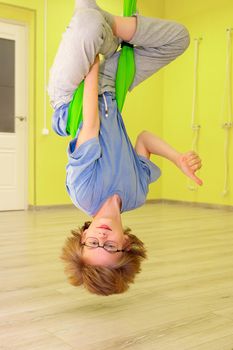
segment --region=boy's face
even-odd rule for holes
[[[113,218],[94,218],[91,224],[88,229],[84,231],[82,238],[82,243],[88,244],[88,242],[94,243],[98,242],[100,246],[104,247],[104,244],[116,247],[119,250],[124,249],[127,245],[128,240],[128,236],[124,234],[122,226],[121,221]],[[112,253],[98,246],[94,248],[85,246],[83,248],[83,255],[85,262],[91,265],[102,266],[114,266],[119,260],[122,256],[123,252],[116,252]]]

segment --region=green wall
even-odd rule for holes
[[[199,79],[197,119],[201,126],[199,145],[199,152],[203,161],[203,168],[199,174],[204,182],[204,186],[193,191],[188,190],[187,181],[173,166],[164,161],[163,168],[163,180],[162,197],[167,199],[229,205],[233,205],[233,162],[232,143],[230,147],[230,174],[231,192],[223,198],[222,193],[224,185],[224,132],[222,128],[223,118],[221,111],[224,92],[226,59],[226,29],[233,26],[233,2],[226,0],[219,1],[208,0],[204,2],[200,0],[191,1],[173,0],[165,0],[165,17],[182,22],[189,29],[191,37],[191,43],[187,52],[164,71],[164,85],[163,116],[164,138],[182,151],[188,150],[191,146],[192,137],[191,122],[194,75],[194,38],[202,37],[203,39],[200,45],[199,66]]]
[[[139,12],[146,16],[163,17],[179,21],[185,24],[189,30],[192,38],[191,45],[184,55],[138,87],[129,95],[123,112],[123,116],[130,136],[134,144],[137,134],[144,129],[148,129],[163,137],[169,142],[182,151],[190,149],[192,137],[190,125],[191,121],[193,82],[194,37],[204,37],[200,49],[200,61],[199,98],[198,102],[199,118],[202,127],[199,145],[199,149],[204,165],[199,175],[204,179],[204,186],[196,191],[187,190],[187,180],[177,169],[166,161],[152,159],[162,168],[163,176],[158,182],[150,187],[149,199],[162,198],[233,205],[232,193],[223,198],[221,194],[224,180],[223,165],[224,132],[221,128],[222,120],[220,114],[225,74],[226,28],[232,26],[233,3],[229,0],[208,0],[204,2],[200,0],[193,1],[175,0],[138,0]],[[29,203],[33,205],[50,205],[69,204],[70,200],[65,189],[65,166],[67,161],[66,152],[68,139],[59,137],[52,132],[50,127],[52,111],[47,98],[47,111],[48,125],[50,132],[48,136],[42,136],[44,101],[44,9],[42,0],[5,0],[0,2],[0,17],[12,19],[28,24],[30,33],[29,40],[29,153]],[[73,0],[60,1],[48,0],[48,16],[47,49],[48,68],[51,66],[63,32],[69,21],[73,11]],[[99,0],[97,4],[118,15],[122,13],[123,1],[105,0]],[[233,169],[233,158],[231,155],[230,175]],[[231,181],[233,186],[233,178],[231,174]]]

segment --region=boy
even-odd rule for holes
[[[149,184],[160,177],[160,169],[150,161],[150,155],[154,154],[167,158],[201,186],[202,182],[194,173],[201,167],[200,157],[193,152],[181,154],[159,138],[147,131],[143,131],[138,137],[134,149],[131,144],[115,99],[115,79],[119,55],[116,51],[121,40],[135,45],[136,76],[130,90],[181,54],[189,46],[189,34],[183,26],[174,22],[158,19],[148,18],[137,15],[125,18],[114,16],[99,9],[94,0],[79,0],[73,17],[60,45],[50,76],[49,91],[52,105],[55,110],[53,121],[54,130],[61,135],[66,135],[66,126],[69,103],[77,86],[85,79],[83,107],[83,123],[78,131],[75,139],[71,141],[68,150],[69,162],[67,168],[67,190],[74,204],[93,218],[92,222],[86,222],[80,230],[72,231],[72,237],[68,238],[63,249],[62,259],[66,262],[66,271],[73,285],[83,285],[91,292],[102,295],[107,295],[124,292],[134,280],[135,274],[140,271],[140,263],[147,256],[142,242],[128,230],[124,230],[121,221],[121,213],[139,207],[145,202]],[[100,66],[99,59],[99,52],[106,57]]]

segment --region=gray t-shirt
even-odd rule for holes
[[[75,147],[79,131],[76,138],[71,141],[68,148],[68,159],[66,184],[68,192],[74,204],[90,216],[94,216],[108,198],[115,194],[118,194],[122,202],[121,212],[132,210],[144,204],[147,196],[149,184],[157,180],[161,174],[160,169],[148,159],[137,154],[132,145],[126,131],[122,117],[117,108],[116,101],[110,93],[105,93],[105,103],[104,103],[102,94],[99,98],[100,131],[98,137],[90,139],[75,149]],[[108,116],[106,116],[106,104],[108,108]]]

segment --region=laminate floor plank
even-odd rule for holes
[[[123,214],[123,221],[126,226],[132,227],[132,231],[144,241],[147,247],[149,259],[143,263],[142,270],[127,293],[108,297],[103,297],[92,295],[81,288],[72,287],[67,283],[60,257],[62,246],[71,229],[79,226],[89,218],[74,208],[56,209],[22,212],[0,212],[0,244],[1,248],[0,261],[0,350],[119,350],[123,349],[136,350],[233,350],[233,217],[232,212],[214,209],[196,208],[183,205],[159,204],[148,204],[137,210]]]

